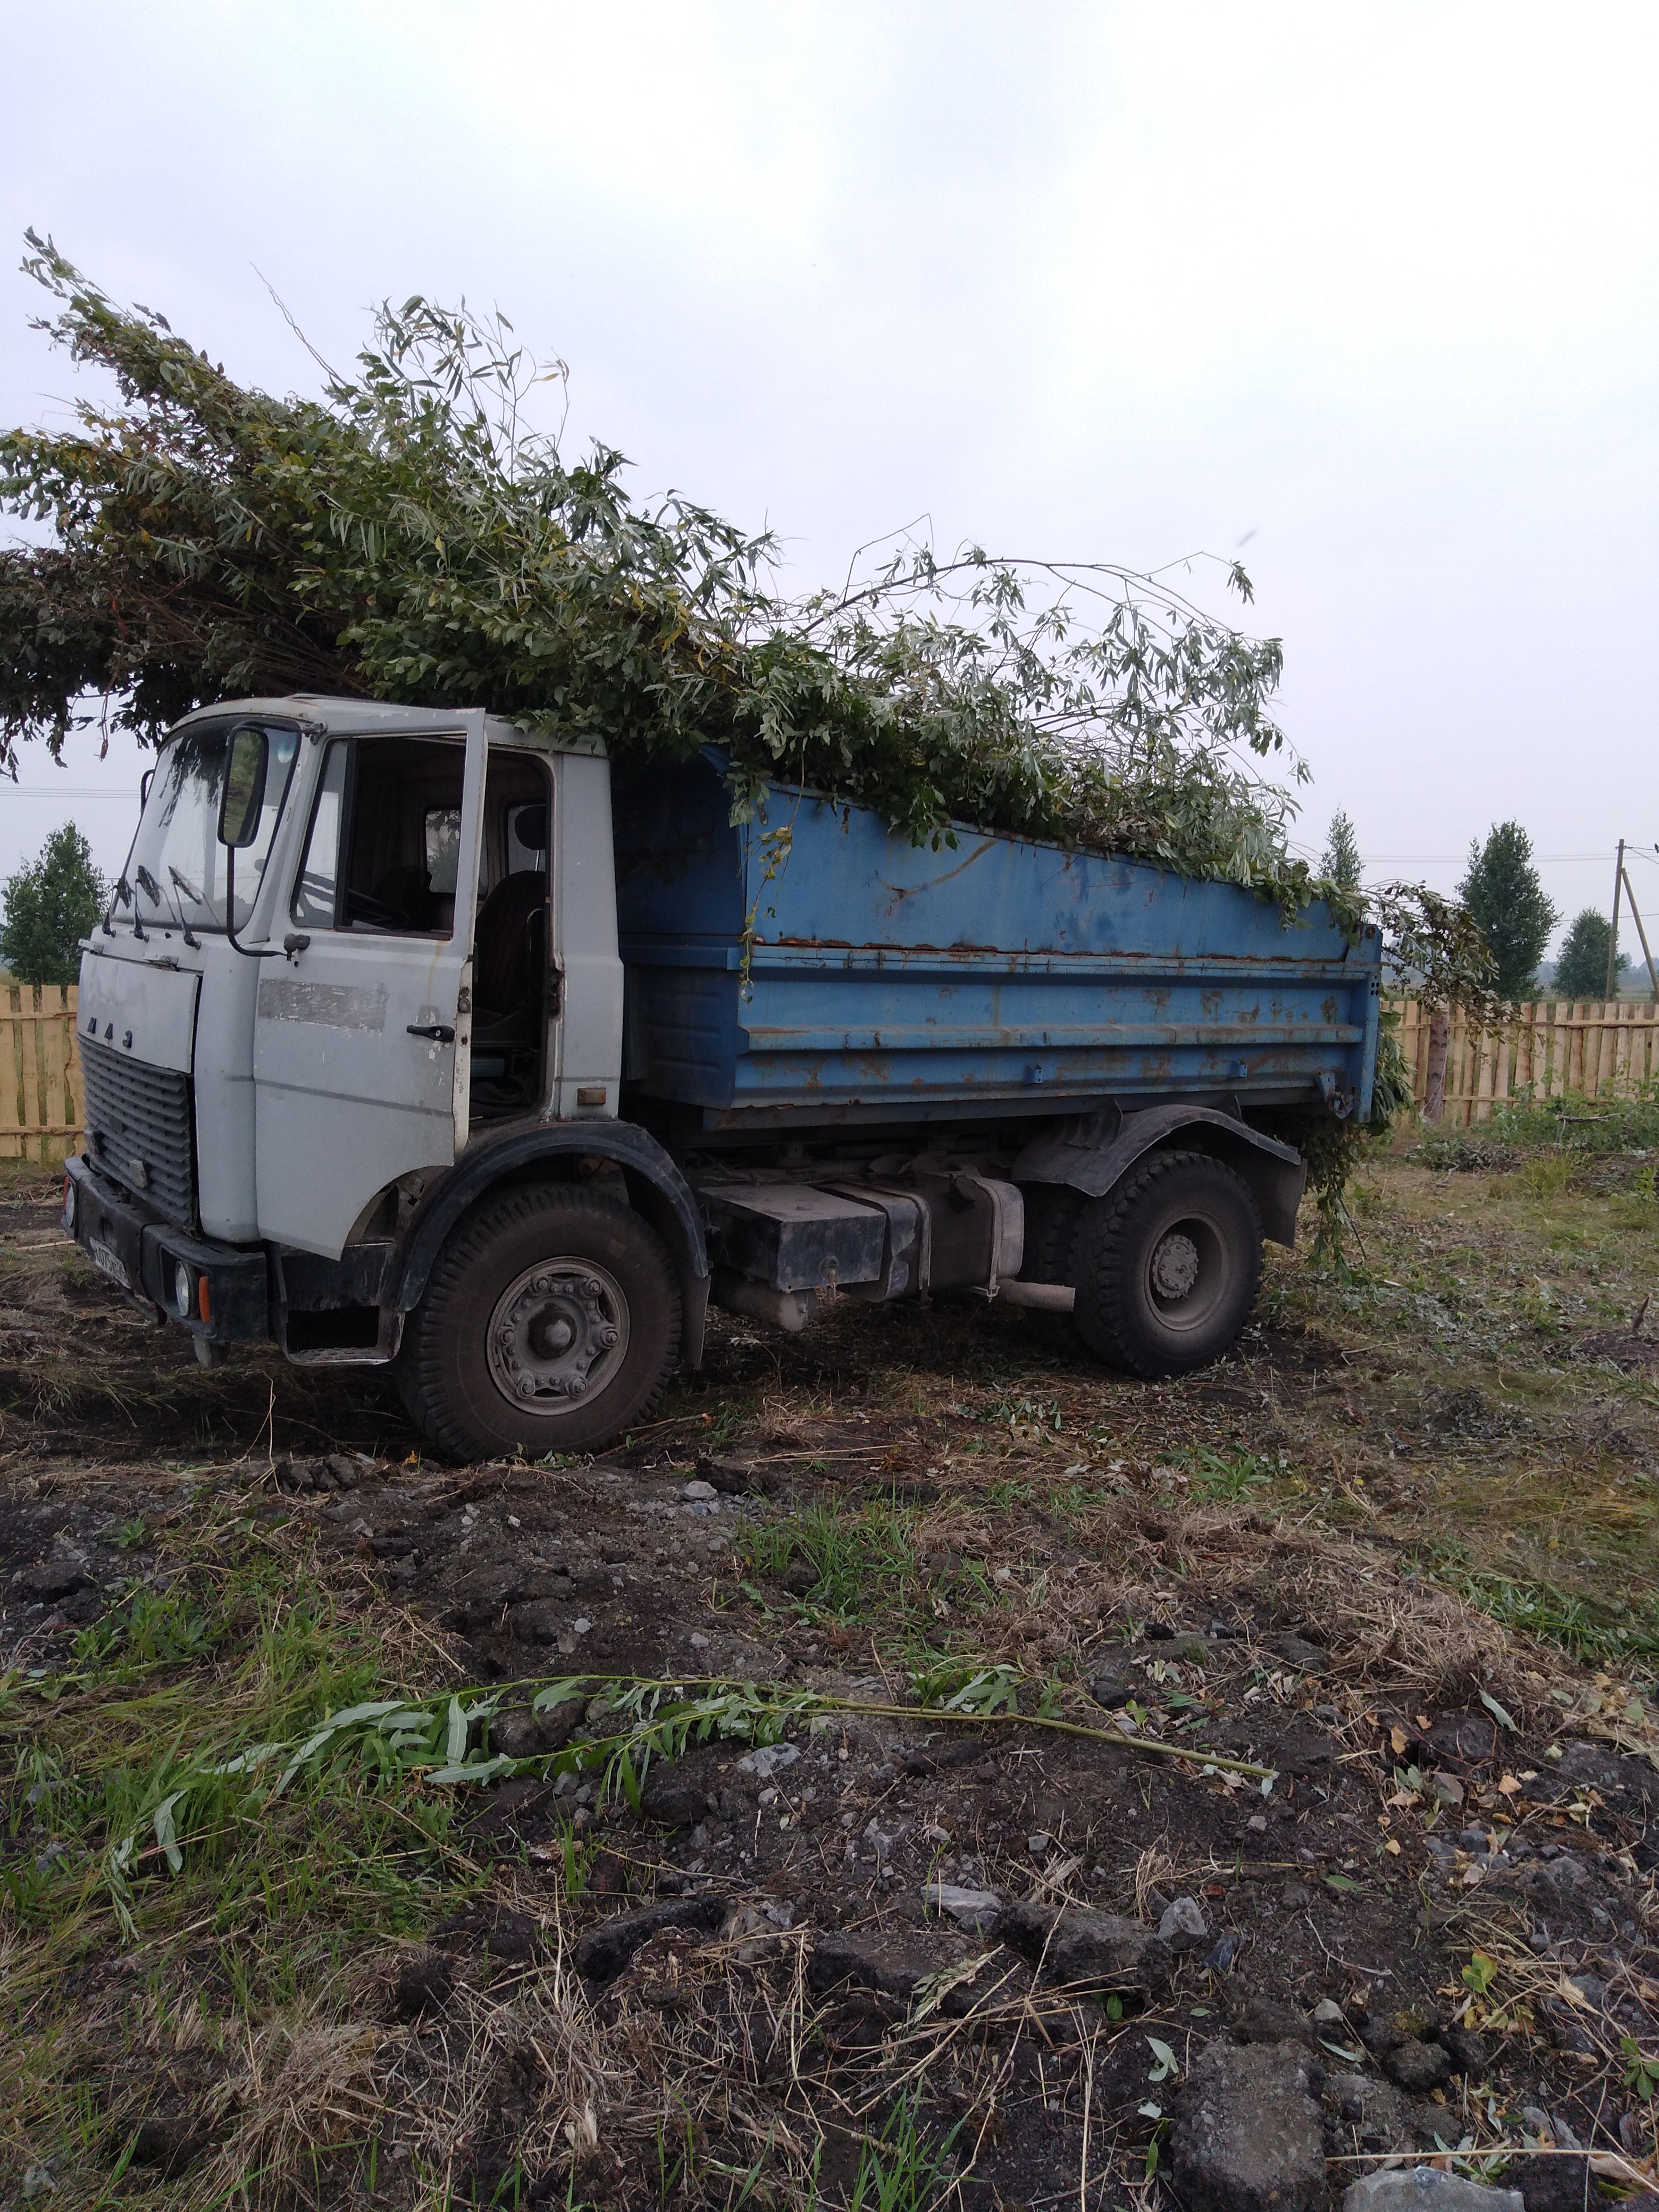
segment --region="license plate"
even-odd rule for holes
[[[131,1288],[129,1274],[118,1255],[109,1246],[96,1238],[88,1238],[86,1249],[94,1265],[102,1272],[125,1288]]]

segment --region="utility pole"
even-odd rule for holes
[[[1615,884],[1604,997],[1607,1001],[1613,1000],[1617,978],[1617,954],[1620,900],[1625,878],[1625,841],[1620,837],[1618,846],[1615,872]]]
[[[1650,984],[1656,1001],[1659,1003],[1659,969],[1647,939],[1645,930],[1627,870],[1623,872],[1623,880],[1649,973]]]

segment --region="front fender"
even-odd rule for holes
[[[543,1164],[570,1162],[580,1155],[615,1160],[628,1179],[630,1197],[668,1243],[679,1271],[684,1322],[684,1356],[688,1365],[700,1364],[709,1271],[702,1222],[694,1195],[670,1155],[646,1132],[624,1121],[549,1122],[516,1130],[469,1151],[422,1204],[406,1233],[388,1303],[407,1313],[422,1296],[443,1244],[461,1216],[497,1186],[523,1177]]]
[[[1306,1180],[1306,1167],[1296,1148],[1266,1136],[1234,1115],[1198,1105],[1171,1104],[1124,1115],[1115,1110],[1066,1120],[1027,1145],[1013,1163],[1013,1181],[1066,1184],[1093,1198],[1105,1194],[1143,1154],[1185,1128],[1200,1132],[1200,1147],[1226,1160],[1249,1183],[1258,1206],[1265,1237],[1293,1249],[1297,1217]]]

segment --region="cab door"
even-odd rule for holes
[[[293,946],[287,959],[266,961],[258,981],[252,1057],[258,1227],[262,1238],[335,1258],[374,1198],[404,1174],[451,1166],[467,1134],[471,1001],[471,973],[486,757],[484,714],[459,714],[453,732],[377,732],[326,740],[301,858],[283,915],[271,917],[270,941]]]

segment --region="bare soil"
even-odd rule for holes
[[[11,1973],[1,2189],[60,2203],[366,2203],[1129,2204],[1166,2190],[1168,2126],[1195,2055],[1213,2037],[1305,2045],[1321,2069],[1331,2197],[1385,2153],[1505,2157],[1537,2206],[1593,2151],[1609,2188],[1651,2183],[1659,2029],[1654,1841],[1659,1383],[1632,1319],[1659,1272],[1659,1214],[1616,1166],[1536,1189],[1512,1168],[1449,1176],[1394,1158],[1364,1187],[1349,1279],[1280,1257],[1239,1356],[1200,1377],[1149,1387],[1069,1363],[1032,1318],[979,1304],[878,1313],[846,1302],[801,1340],[726,1321],[653,1428],[600,1460],[549,1467],[425,1464],[386,1385],[246,1356],[215,1372],[131,1309],[63,1242],[46,1176],[15,1173],[0,1212],[0,1623],[14,1778],[1,1918]],[[158,1832],[136,1859],[125,1922],[103,1873],[119,1823],[197,1741],[240,1749],[269,1690],[286,1585],[318,1621],[286,1695],[301,1729],[332,1705],[331,1667],[407,1693],[508,1686],[492,1741],[553,1762],[479,1790],[403,1790],[391,1828],[342,1810],[338,1868],[316,1822],[280,1844],[336,1869],[302,1896],[244,1876],[276,1834],[204,1830],[172,1871]],[[623,1680],[816,1694],[773,1748],[714,1739],[648,1771],[639,1804],[554,1767],[606,1723],[591,1701]],[[937,1883],[1143,1922],[1189,1899],[1203,1927],[1155,1972],[1062,1986],[1045,1954],[926,1905]],[[1000,1668],[1012,1701],[993,1718],[917,1711],[920,1695]],[[583,1677],[542,1727],[524,1710],[538,1684]]]

